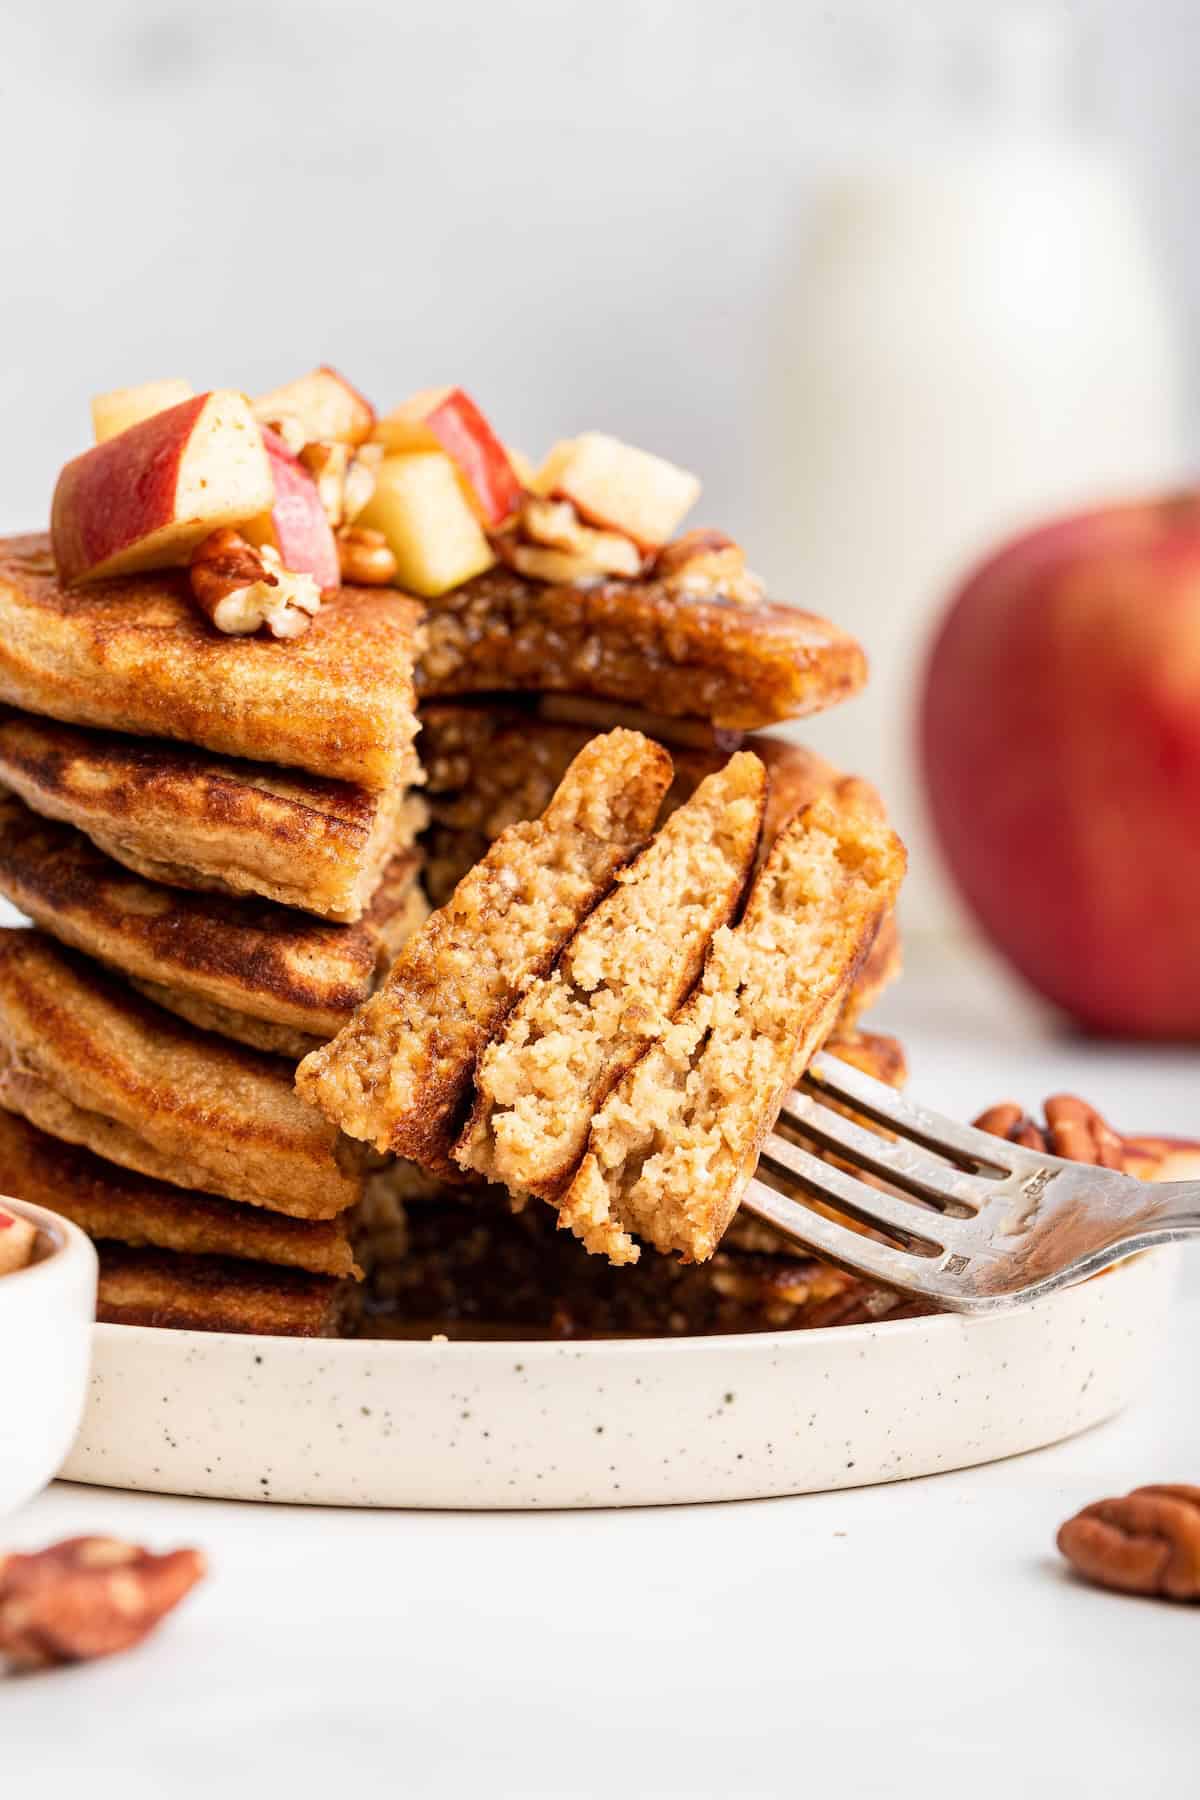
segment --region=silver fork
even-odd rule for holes
[[[1122,1174],[1027,1149],[928,1111],[841,1060],[820,1054],[786,1103],[740,1204],[799,1245],[857,1274],[950,1311],[981,1313],[1013,1307],[1093,1275],[1116,1261],[1155,1245],[1200,1235],[1200,1182],[1149,1184]],[[888,1243],[862,1236],[804,1203],[813,1198],[886,1235]],[[798,1136],[856,1169],[852,1175],[795,1141]],[[886,1138],[834,1108],[843,1105],[895,1135]],[[885,1189],[862,1181],[862,1173],[883,1181]]]

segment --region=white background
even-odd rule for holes
[[[1072,78],[1088,111],[1140,178],[1155,235],[1185,318],[1200,298],[1200,251],[1194,233],[1200,125],[1195,89],[1199,24],[1192,0],[1093,0],[1073,7],[798,0],[406,0],[6,0],[0,11],[0,167],[4,172],[0,305],[1,525],[42,521],[53,473],[87,438],[86,398],[94,390],[165,374],[261,389],[324,356],[385,403],[429,382],[458,379],[475,390],[511,440],[537,456],[563,431],[609,426],[704,472],[707,516],[740,530],[756,478],[752,395],[764,380],[762,324],[818,174],[846,158],[900,146],[951,102],[969,113],[999,32],[1020,13],[1064,10],[1082,28]]]

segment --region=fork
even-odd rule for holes
[[[837,1058],[819,1054],[788,1098],[760,1153],[759,1166],[740,1204],[796,1244],[863,1277],[950,1311],[975,1314],[1003,1310],[1049,1294],[1152,1246],[1200,1235],[1200,1182],[1149,1184],[1123,1174],[1030,1150],[931,1112]],[[882,1234],[884,1241],[862,1235],[805,1203],[813,1199]],[[847,1108],[893,1135],[883,1136],[837,1108]]]

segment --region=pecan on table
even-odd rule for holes
[[[180,1549],[161,1556],[111,1538],[87,1536],[67,1540],[32,1554],[0,1554],[0,1667],[6,1661],[15,1670],[29,1670],[104,1657],[136,1646],[205,1574],[204,1557],[194,1549]]]
[[[1082,1163],[1125,1171],[1129,1160],[1124,1142],[1094,1107],[1075,1096],[1057,1095],[1047,1099],[1044,1106],[1045,1124],[1041,1126],[1025,1115],[1019,1105],[1009,1102],[988,1108],[974,1120],[975,1127],[1025,1147]]]
[[[1105,1499],[1086,1507],[1059,1529],[1057,1547],[1077,1571],[1089,1581],[1122,1592],[1163,1597],[1179,1601],[1200,1601],[1200,1486],[1162,1484],[1142,1487],[1122,1498]]]

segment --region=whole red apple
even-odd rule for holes
[[[928,662],[921,714],[922,756],[934,820],[949,865],[967,901],[991,939],[1035,988],[1091,1029],[1144,1037],[1200,1037],[1200,494],[1110,507],[1045,526],[1009,543],[970,575],[952,603]]]

